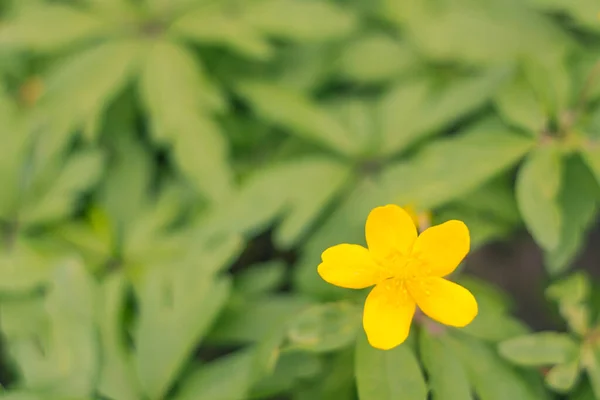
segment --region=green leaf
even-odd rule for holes
[[[101,286],[98,304],[100,305],[98,315],[100,334],[100,341],[102,349],[102,360],[98,384],[98,390],[104,397],[125,400],[135,400],[140,398],[141,392],[133,366],[133,360],[127,349],[122,337],[121,314],[125,306],[127,288],[125,279],[121,273],[116,273],[107,277]]]
[[[498,348],[501,355],[516,364],[527,366],[536,366],[560,364],[571,361],[577,357],[578,349],[578,345],[576,341],[567,334],[552,332],[539,332],[506,340],[499,344]]]
[[[95,289],[92,279],[81,264],[74,260],[66,260],[53,273],[49,292],[44,302],[44,313],[40,315],[41,319],[36,327],[31,320],[33,330],[26,333],[21,329],[13,331],[15,336],[8,339],[10,354],[18,366],[23,384],[28,388],[37,389],[49,394],[66,397],[82,397],[92,394],[94,382],[97,372],[98,359],[94,315],[94,297]]]
[[[224,109],[224,101],[221,94],[205,75],[193,54],[184,47],[165,41],[157,41],[153,45],[145,62],[141,79],[141,91],[143,100],[151,116],[155,138],[173,144],[173,150],[177,164],[192,183],[214,201],[225,198],[231,194],[231,173],[227,160],[227,151],[224,140],[217,125],[211,118],[211,113]]]
[[[548,118],[534,91],[523,77],[519,75],[500,90],[495,98],[495,105],[502,117],[506,119],[508,123],[522,129],[526,132],[534,136],[540,136],[548,123]]]
[[[55,260],[51,259],[30,240],[20,237],[9,237],[9,240],[14,240],[12,246],[9,250],[0,252],[0,291],[9,293],[14,292],[28,291],[37,288],[47,281],[55,266]]]
[[[491,96],[496,88],[504,79],[507,72],[503,69],[492,69],[486,73],[473,77],[455,79],[441,87],[436,87],[430,79],[422,79],[399,84],[392,88],[382,100],[380,105],[381,127],[383,137],[382,150],[384,154],[390,154],[402,151],[417,140],[422,139],[482,106]]]
[[[361,309],[351,303],[345,302],[339,302],[314,306],[305,310],[293,320],[287,332],[287,336],[292,348],[306,350],[314,352],[328,352],[341,349],[349,345],[355,341],[358,332],[361,327]]]
[[[575,304],[588,300],[591,291],[591,287],[589,278],[583,271],[577,271],[564,278],[552,283],[546,290],[546,295],[550,298],[565,304]]]
[[[340,400],[356,400],[356,393],[354,373],[354,348],[349,348],[333,354],[331,358],[325,358],[325,363],[322,369],[324,372],[311,381],[309,385],[295,386],[293,394],[293,400],[333,399]]]
[[[596,343],[585,343],[582,349],[582,354],[581,363],[583,367],[586,371],[593,392],[596,398],[600,397],[600,346]]]
[[[202,266],[202,258],[195,262],[186,262],[165,268],[155,267],[146,276],[139,291],[140,315],[135,334],[137,352],[135,362],[141,384],[146,395],[152,398],[161,398],[167,393],[181,369],[199,342],[204,336],[224,305],[230,292],[230,283],[228,279],[214,277],[213,272],[202,268],[215,268],[211,266]]]
[[[268,59],[272,54],[273,50],[268,42],[251,26],[239,15],[228,13],[226,7],[219,5],[204,6],[196,10],[184,14],[171,25],[170,30],[174,33],[204,45],[219,45],[226,46],[243,55],[259,59]]]
[[[419,345],[420,357],[428,375],[428,383],[431,389],[433,400],[443,400],[447,399],[464,400],[468,400],[473,399],[467,374],[463,366],[454,350],[446,340],[445,334],[437,335],[430,333],[424,326],[419,332]]]
[[[357,342],[356,352],[355,371],[359,400],[390,400],[394,399],[423,400],[427,399],[427,387],[417,360],[411,348],[405,343],[393,349],[385,351],[376,349],[370,346],[364,334]]]
[[[224,202],[207,223],[217,228],[247,234],[254,234],[264,230],[277,216],[283,216],[283,220],[275,233],[275,242],[283,247],[290,247],[305,234],[321,211],[332,201],[347,181],[350,171],[346,166],[332,159],[320,157],[306,157],[299,159],[268,166],[254,174],[242,187],[238,193],[228,202]],[[314,176],[322,178],[315,181]]]
[[[532,4],[542,10],[547,12],[560,13],[564,13],[568,15],[581,26],[595,32],[599,32],[598,19],[598,3],[594,0],[531,0]]]
[[[600,143],[595,142],[590,144],[581,150],[582,156],[588,167],[595,177],[600,186]]]
[[[563,51],[569,41],[565,33],[542,14],[533,11],[523,2],[483,2],[442,0],[435,6],[419,0],[408,0],[401,2],[386,0],[381,14],[386,18],[390,19],[407,32],[425,55],[439,62],[455,62],[470,65],[487,65],[505,62],[526,54],[538,57]]]
[[[570,362],[556,365],[550,369],[545,379],[546,383],[557,392],[566,393],[573,389],[576,383],[580,373],[579,358]]]
[[[328,2],[316,0],[299,1],[291,0],[259,0],[248,4],[242,15],[251,26],[264,33],[280,39],[301,42],[316,42],[327,41],[341,38],[352,32],[357,24],[356,18],[347,11]]]
[[[269,291],[275,290],[283,284],[286,272],[286,266],[284,262],[280,261],[271,261],[264,263],[253,265],[242,271],[235,276],[234,286],[236,293],[243,295],[259,295]]]
[[[0,30],[0,46],[12,46],[20,49],[38,52],[55,52],[83,41],[89,41],[109,33],[112,27],[100,18],[92,14],[65,5],[53,4],[42,4],[31,7],[27,7],[13,19],[4,24]]]
[[[527,378],[535,375],[529,375],[524,371],[515,369],[500,358],[489,345],[458,334],[448,339],[467,371],[471,383],[478,398],[482,400],[504,400],[508,399],[537,400],[548,399],[539,379],[531,380]]]
[[[344,77],[362,83],[381,83],[405,75],[416,70],[420,63],[417,56],[407,43],[398,42],[391,37],[383,34],[376,33],[362,36],[345,47],[340,57],[339,70]]]
[[[41,224],[55,221],[66,217],[73,212],[74,206],[80,195],[98,180],[103,168],[103,155],[95,151],[82,151],[71,157],[64,166],[55,181],[43,193],[32,193],[20,210],[19,218],[22,223],[30,225]]]
[[[517,163],[531,148],[534,143],[529,139],[516,134],[493,121],[485,121],[468,129],[463,133],[450,138],[436,141],[419,152],[409,161],[391,165],[381,173],[380,185],[389,189],[389,200],[399,204],[417,204],[424,209],[434,208],[467,193]],[[396,182],[402,182],[401,192]],[[479,168],[471,168],[475,164]]]
[[[555,249],[546,253],[545,264],[552,274],[558,274],[564,271],[583,248],[587,235],[587,231],[595,220],[597,199],[594,189],[596,184],[594,178],[578,156],[574,156],[565,160],[563,171],[562,184],[558,198],[562,220],[559,244]]]
[[[558,198],[561,185],[562,163],[560,150],[553,144],[546,144],[532,151],[519,171],[516,184],[516,194],[519,208],[529,231],[540,245],[547,250],[556,249],[559,244],[561,228],[563,223]]]
[[[289,325],[298,314],[313,304],[310,300],[296,295],[283,295],[279,294],[265,296],[254,299],[242,299],[237,302],[233,302],[221,315],[209,337],[211,343],[224,344],[234,344],[258,342],[271,335],[283,338]]]
[[[237,86],[238,92],[249,101],[251,106],[259,116],[275,124],[289,129],[293,133],[312,141],[320,142],[335,151],[350,155],[354,155],[360,150],[352,140],[348,133],[339,122],[326,113],[310,100],[299,93],[286,88],[265,83],[253,82],[247,82]]]
[[[46,131],[40,139],[43,153],[53,154],[53,150],[62,148],[75,129],[83,126],[88,120],[93,119],[106,108],[113,98],[125,85],[135,70],[142,48],[139,42],[132,40],[117,40],[97,45],[68,57],[55,68],[46,80],[45,92],[41,98],[35,115],[37,124]]]
[[[472,323],[461,329],[461,332],[476,338],[492,342],[497,342],[515,337],[515,336],[526,334],[528,330],[524,324],[518,320],[512,317],[504,310],[500,309],[491,302],[489,298],[474,293],[478,301],[479,310],[478,314]]]
[[[149,201],[148,197],[154,170],[153,162],[149,150],[136,140],[132,138],[134,132],[126,130],[112,138],[115,148],[110,156],[110,162],[107,166],[106,176],[100,187],[99,203],[116,224],[130,224],[140,217],[141,211]]]
[[[562,112],[567,109],[570,105],[572,97],[572,82],[568,67],[567,57],[562,55],[551,54],[525,58],[523,64],[525,74],[527,78],[544,108],[544,113],[550,116],[554,116],[555,120],[560,120]]]
[[[258,381],[254,386],[251,393],[250,398],[268,398],[284,392],[290,391],[298,381],[305,380],[318,376],[322,369],[322,364],[320,359],[315,355],[311,353],[292,351],[283,352],[277,362],[272,374]]]
[[[195,400],[199,399],[208,400],[223,400],[242,399],[246,398],[252,382],[252,371],[254,356],[255,354],[249,350],[244,350],[227,355],[209,363],[201,364],[182,381],[181,386],[173,400]]]

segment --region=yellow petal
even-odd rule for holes
[[[382,270],[375,262],[372,258],[368,250],[362,246],[350,244],[341,244],[329,248],[322,253],[322,262],[318,267],[318,274],[327,282],[341,287],[348,288],[359,289],[374,285],[387,277]]]
[[[455,283],[442,278],[434,277],[406,281],[406,285],[410,294],[414,299],[421,310],[431,318],[443,324],[458,327],[463,327],[467,325],[474,319],[478,312],[478,306],[475,298],[467,289]]]
[[[392,265],[396,263],[398,258],[408,255],[417,237],[417,231],[410,215],[403,209],[395,205],[388,205],[376,208],[371,211],[367,219],[366,226],[366,238],[369,250],[375,259],[384,265]]]
[[[371,291],[366,300],[363,317],[363,325],[369,342],[373,347],[384,350],[393,348],[405,341],[408,336],[412,319],[415,312],[415,302],[408,293],[402,281],[395,279],[389,279],[380,283]]]
[[[417,239],[414,246],[412,255],[418,260],[426,275],[431,276],[444,277],[454,271],[469,251],[470,245],[470,241],[469,230],[462,221],[452,220],[442,224],[431,227],[422,232]]]

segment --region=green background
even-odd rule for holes
[[[469,400],[600,399],[600,336],[596,282],[576,267],[596,220],[600,189],[600,2],[593,0],[5,0],[0,3],[0,334],[0,400],[243,400],[247,399],[328,400]],[[447,329],[428,321],[414,323],[408,342],[387,353],[368,347],[360,322],[365,291],[343,290],[324,283],[316,272],[322,250],[341,242],[364,244],[364,223],[371,208],[390,203],[409,205],[433,214],[433,223],[463,219],[471,231],[473,252],[497,240],[519,241],[528,231],[544,256],[543,286],[536,294],[553,329],[533,333],[527,323],[512,316],[524,301],[498,290],[497,284],[465,274],[452,276],[476,294],[480,311],[474,322],[463,330]],[[484,256],[467,268],[475,272],[486,262]],[[506,281],[520,279],[507,266]]]

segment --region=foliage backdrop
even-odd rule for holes
[[[600,398],[600,335],[595,285],[584,273],[569,271],[597,216],[600,185],[600,4],[595,0],[6,0],[0,3],[0,305],[2,399],[205,400],[286,399],[360,400],[427,399],[535,400],[562,397],[579,400]],[[549,312],[564,319],[564,332],[530,333],[526,325],[510,315],[515,303],[491,284],[465,276],[456,277],[477,296],[481,311],[473,324],[462,330],[442,330],[426,321],[415,327],[407,343],[384,353],[368,346],[360,323],[362,290],[351,294],[328,285],[315,274],[322,250],[339,242],[363,243],[364,220],[371,207],[389,203],[412,206],[436,223],[452,218],[464,220],[471,230],[473,249],[526,228],[543,250],[550,285],[546,293]]]

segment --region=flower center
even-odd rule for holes
[[[428,271],[427,264],[418,257],[412,254],[410,255],[404,255],[398,252],[389,253],[383,261],[382,259],[382,265],[391,277],[402,280],[413,279],[426,276],[428,275]]]

